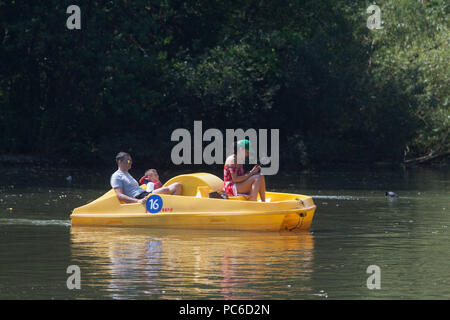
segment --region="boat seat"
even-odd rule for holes
[[[212,190],[209,186],[198,186],[197,189],[196,197],[199,198],[209,198],[209,193],[213,191]]]
[[[196,197],[198,192],[198,187],[210,187],[211,191],[215,191],[222,190],[224,183],[221,179],[214,175],[207,173],[197,173],[191,174],[180,175],[173,178],[167,181],[163,186],[167,186],[173,183],[181,183],[183,187],[182,192],[182,196],[191,196]],[[201,194],[205,191],[200,191],[200,196]]]

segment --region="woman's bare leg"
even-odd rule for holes
[[[260,190],[261,181],[261,177],[258,173],[258,175],[254,175],[242,182],[238,183],[236,183],[236,189],[238,193],[245,194],[249,194],[249,197],[250,195],[252,201],[256,201],[257,199],[258,194]],[[265,193],[262,194],[265,196]]]
[[[236,189],[237,193],[242,194],[249,194],[249,197],[251,197],[253,201],[253,199],[252,192],[254,184],[258,182],[257,181],[260,179],[255,175],[248,178],[248,179],[242,182],[236,183]],[[259,184],[258,183],[258,188],[259,188]],[[257,192],[259,189],[257,189],[256,191]],[[247,197],[246,197],[247,199],[249,198]]]
[[[265,194],[266,190],[265,177],[262,175],[260,175],[261,178],[260,183],[261,181],[259,191],[260,198],[262,202],[265,202]]]
[[[255,175],[256,178],[254,183],[252,185],[251,195],[252,201],[257,201],[258,194],[260,190],[261,180],[261,176],[259,175]]]

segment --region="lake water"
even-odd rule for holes
[[[65,179],[69,172],[62,169],[44,174],[37,170],[2,168],[0,182],[0,299],[450,299],[450,169],[340,170],[329,172],[281,175],[267,178],[269,190],[312,195],[318,208],[310,232],[293,234],[116,228],[71,227],[69,217],[72,209],[93,200],[108,190],[109,175],[95,172],[86,173],[72,172],[73,180],[69,185]],[[70,290],[67,286],[67,267],[77,265],[81,272],[81,288]],[[380,272],[380,289],[369,289],[366,282],[374,274],[366,272],[369,266],[376,266]],[[401,197],[387,200],[385,191],[395,191]],[[167,180],[171,175],[160,173],[162,179]]]

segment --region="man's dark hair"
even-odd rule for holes
[[[128,153],[124,152],[119,152],[116,156],[116,163],[118,163],[120,161],[124,160],[124,158],[128,156],[131,157]]]

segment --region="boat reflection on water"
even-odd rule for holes
[[[104,297],[119,299],[241,299],[287,298],[290,290],[295,290],[297,296],[301,290],[308,294],[311,290],[308,285],[312,272],[313,254],[314,248],[313,235],[309,232],[293,234],[188,230],[161,230],[137,228],[71,227],[71,261],[82,269],[82,286],[88,293],[91,286],[104,292]]]

